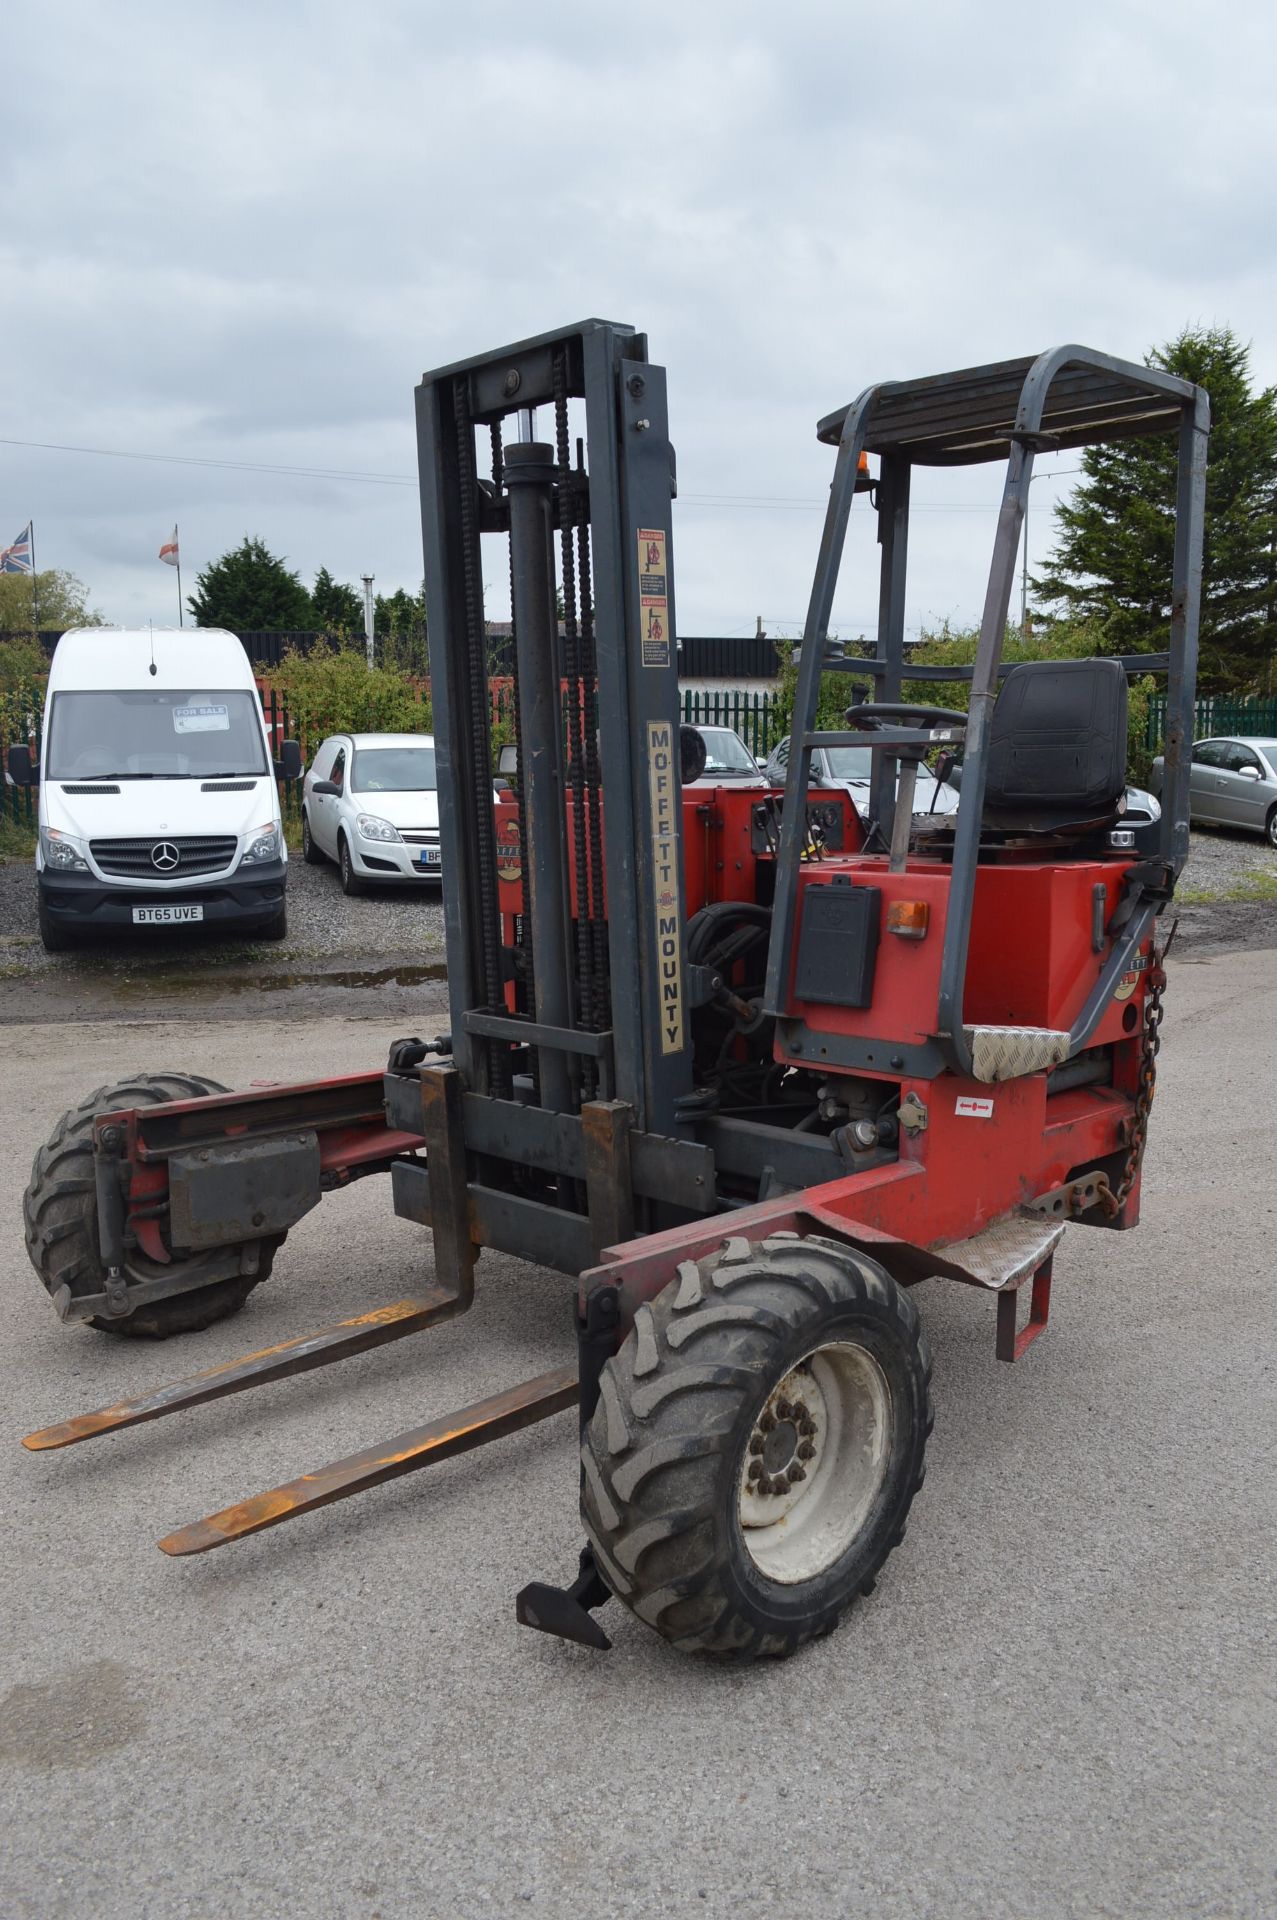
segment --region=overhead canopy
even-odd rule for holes
[[[902,454],[913,463],[928,465],[962,465],[1007,458],[1025,383],[1038,358],[1033,356],[911,381],[885,384],[876,390],[864,444],[869,452]],[[1037,451],[1074,448],[1118,438],[1175,430],[1195,391],[1191,384],[1156,370],[1070,347],[1064,354],[1086,355],[1086,361],[1066,359],[1048,391],[1036,445]],[[837,445],[850,408],[845,405],[818,422],[818,439]]]

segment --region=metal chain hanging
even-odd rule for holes
[[[1167,982],[1164,963],[1179,925],[1177,920],[1160,952],[1154,947],[1149,970],[1144,1006],[1139,1082],[1134,1102],[1129,1147],[1118,1189],[1101,1200],[1108,1217],[1116,1217],[1129,1199],[1139,1174],[1147,1141],[1148,1122],[1156,1086],[1157,1058],[1160,1047],[1160,1029],[1164,1015],[1162,998]]]

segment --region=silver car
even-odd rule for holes
[[[1277,739],[1245,737],[1215,737],[1196,742],[1192,748],[1189,790],[1191,823],[1234,827],[1263,834],[1270,845],[1277,848]],[[1161,794],[1164,761],[1160,755],[1153,761],[1150,778],[1154,791]]]
[[[824,788],[841,786],[851,795],[862,815],[867,810],[874,757],[869,747],[850,746],[813,750],[811,758],[811,786]],[[951,813],[958,807],[958,794],[953,787],[937,782],[924,765],[917,772],[914,803],[915,813]],[[776,786],[785,786],[791,738],[786,735],[771,751],[764,768],[766,780]]]

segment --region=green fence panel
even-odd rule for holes
[[[1242,700],[1226,696],[1204,696],[1195,702],[1193,732],[1194,739],[1218,736],[1277,738],[1277,698],[1262,700]],[[1159,753],[1164,745],[1167,703],[1164,696],[1155,696],[1149,703],[1146,744],[1150,753]]]
[[[739,734],[755,758],[761,761],[766,758],[781,730],[777,723],[779,702],[773,693],[735,689],[684,688],[682,692],[682,720],[687,724],[730,727]]]
[[[44,695],[43,686],[29,686],[0,692],[0,818],[34,829],[38,815],[37,791],[36,787],[11,785],[7,773],[7,756],[10,745],[28,744],[34,756],[38,754],[43,714]]]

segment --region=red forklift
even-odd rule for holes
[[[401,1300],[26,1437],[33,1452],[85,1441],[403,1338],[468,1309],[481,1248],[497,1248],[567,1275],[576,1349],[560,1368],[184,1527],[159,1542],[172,1555],[215,1548],[580,1404],[582,1555],[565,1584],[531,1583],[516,1598],[522,1623],[596,1648],[609,1645],[598,1611],[615,1597],[675,1646],[735,1660],[782,1656],[835,1627],[902,1537],[932,1423],[929,1352],[912,1288],[941,1277],[994,1296],[996,1354],[1013,1363],[1047,1325],[1054,1254],[1069,1222],[1123,1231],[1136,1225],[1165,979],[1154,933],[1184,863],[1209,411],[1205,392],[1170,375],[1075,346],[937,377],[872,386],[818,423],[834,472],[800,659],[786,788],[735,790],[698,780],[697,738],[679,726],[671,513],[676,487],[663,372],[632,329],[593,320],[427,374],[417,391],[423,538],[440,795],[450,1032],[394,1042],[385,1072],[232,1093],[186,1075],[145,1076],[96,1093],[62,1119],[37,1157],[24,1214],[31,1257],[64,1322],[155,1336],[207,1326],[245,1303],[292,1226],[334,1189],[387,1172],[394,1210],[434,1235],[419,1289]],[[1003,665],[1000,655],[1035,455],[1166,431],[1179,434],[1169,653]],[[906,564],[912,469],[999,460],[1007,466],[976,658],[968,669],[904,666]],[[1169,675],[1163,813],[1155,852],[1123,826],[1128,672]],[[852,506],[876,514],[881,560],[877,644],[850,654],[827,633]],[[510,785],[495,808],[483,588],[494,559],[510,578],[516,663]],[[875,767],[868,811],[808,782],[813,751],[867,746]],[[962,757],[956,813],[914,815],[916,770],[939,755]],[[971,680],[966,712],[903,699],[906,680]],[[816,728],[822,675],[846,675],[845,728]]]

